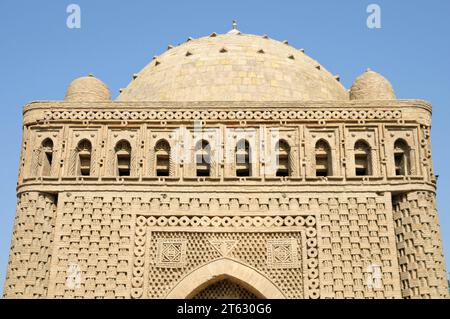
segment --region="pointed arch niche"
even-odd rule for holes
[[[165,298],[172,299],[188,299],[193,298],[208,287],[221,281],[226,280],[238,285],[259,298],[276,299],[285,299],[284,294],[265,276],[255,269],[238,261],[226,258],[213,261],[194,270],[182,279],[168,294]]]

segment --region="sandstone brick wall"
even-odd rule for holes
[[[406,298],[444,298],[448,296],[447,275],[445,270],[444,257],[442,251],[442,245],[436,208],[434,194],[427,192],[411,192],[404,194],[395,195],[393,209],[394,213],[395,229],[400,270],[400,278],[401,282],[402,296]]]
[[[5,297],[18,298],[22,297],[31,298],[42,298],[48,296],[51,267],[51,263],[54,252],[55,224],[57,204],[56,196],[49,194],[37,192],[27,192],[19,195],[18,201],[9,261],[4,292]]]
[[[140,103],[32,103],[25,109],[24,131],[18,189],[18,203],[4,297],[95,298],[154,298],[195,297],[217,278],[232,280],[233,285],[224,284],[208,295],[227,292],[276,298],[433,298],[447,297],[447,285],[435,201],[436,186],[432,166],[430,139],[430,109],[428,104],[418,101],[307,103],[272,102],[270,109],[260,103]],[[236,127],[250,142],[253,161],[251,177],[236,177],[235,146],[239,138]],[[196,177],[195,142],[206,138],[211,146],[213,160],[210,177]],[[289,144],[289,176],[278,177],[268,169],[276,144],[281,138]],[[371,176],[355,176],[354,146],[359,139],[370,145]],[[315,145],[323,139],[329,144],[331,157],[330,176],[315,176]],[[393,154],[394,144],[399,138],[408,144],[411,168],[405,176],[396,176]],[[155,144],[164,139],[171,145],[169,177],[155,175]],[[130,176],[117,176],[115,145],[126,140],[130,146]],[[90,176],[81,176],[77,168],[77,147],[85,139],[92,144]],[[46,158],[41,146],[48,138],[53,142],[50,167],[42,174]],[[177,129],[192,137],[194,143],[186,144],[173,132]],[[195,121],[201,121],[201,134],[197,134]],[[174,160],[177,154],[183,154],[182,160]],[[235,284],[248,292],[236,290]]]

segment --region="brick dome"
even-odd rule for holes
[[[350,90],[350,100],[395,100],[396,98],[395,93],[390,82],[380,74],[369,69],[365,72],[355,80]]]
[[[66,92],[65,101],[94,102],[99,101],[111,101],[111,97],[110,92],[107,86],[100,80],[91,75],[88,76],[79,78],[73,81],[69,86]]]
[[[304,54],[302,50],[291,47],[285,42],[276,41],[264,36],[242,34],[235,31],[222,35],[213,34],[207,37],[192,39],[176,47],[171,47],[163,54],[152,61],[137,74],[133,76],[134,80],[119,94],[118,101],[294,101],[348,100],[348,93],[336,77],[327,71],[316,61]]]

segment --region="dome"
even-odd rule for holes
[[[94,102],[99,101],[111,101],[111,96],[110,92],[108,88],[103,82],[91,75],[88,76],[79,78],[73,81],[69,86],[66,93],[65,101]]]
[[[264,36],[242,34],[235,29],[229,33],[222,35],[213,34],[199,39],[190,39],[182,45],[171,47],[163,54],[157,57],[142,70],[133,76],[133,81],[119,94],[118,101],[295,101],[348,100],[348,92],[334,76],[323,68],[318,62],[310,58],[301,50],[291,47],[285,42],[276,41]]]
[[[350,90],[350,100],[395,100],[396,98],[395,93],[390,82],[380,74],[369,69],[365,72],[355,80]]]

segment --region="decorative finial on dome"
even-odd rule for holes
[[[95,77],[93,73],[89,73],[88,76],[89,77]]]
[[[237,35],[242,33],[237,29],[237,21],[235,20],[233,20],[232,26],[232,30],[229,31],[228,34],[235,34]]]

